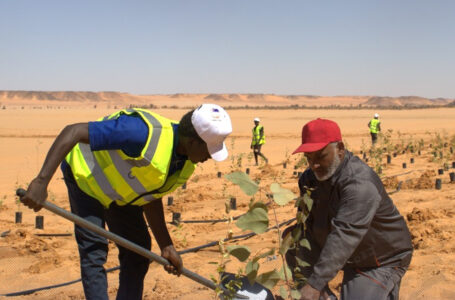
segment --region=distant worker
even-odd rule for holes
[[[374,117],[374,118],[370,120],[369,124],[368,122],[368,128],[369,126],[372,141],[372,145],[374,145],[376,143],[378,134],[381,130],[379,118],[379,114],[375,112]]]
[[[146,249],[151,249],[151,239],[147,223],[150,227],[161,251],[161,256],[172,264],[163,266],[168,273],[180,275],[183,267],[182,259],[174,247],[165,222],[162,200],[163,196],[174,191],[185,183],[193,173],[197,163],[202,163],[211,158],[217,161],[225,160],[228,155],[224,140],[232,131],[231,119],[222,107],[214,104],[203,104],[196,109],[186,113],[179,122],[174,121],[144,109],[127,109],[116,112],[95,122],[79,123],[66,126],[56,139],[50,149],[38,176],[32,180],[25,195],[20,199],[26,206],[36,211],[40,210],[48,195],[47,188],[50,181],[60,163],[69,196],[71,212],[101,227],[108,226],[110,231]],[[109,247],[106,239],[91,231],[75,225],[75,235],[79,251],[82,282],[86,299],[108,300],[108,286],[104,264],[107,258]],[[120,273],[117,300],[142,299],[144,279],[150,264],[149,259],[125,248],[119,246]]]
[[[259,126],[260,120],[257,116],[254,120],[255,127],[252,130],[252,136],[251,149],[253,149],[256,167],[258,164],[258,156],[260,156],[264,159],[267,164],[268,160],[261,152],[262,145],[265,144],[265,139],[264,128],[261,124]]]

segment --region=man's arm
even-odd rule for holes
[[[66,126],[55,140],[47,154],[46,158],[40,171],[36,178],[32,180],[28,188],[25,196],[21,198],[21,201],[28,207],[36,211],[40,210],[47,197],[47,187],[57,168],[74,146],[78,143],[89,143],[88,123],[79,123]]]
[[[313,269],[313,273],[308,280],[308,284],[320,291],[337,273],[342,268],[358,246],[367,232],[371,222],[375,215],[381,199],[380,195],[376,187],[371,181],[355,179],[347,183],[342,188],[340,198],[340,206],[336,216],[331,220],[332,229],[321,252],[320,256]]]
[[[161,256],[165,258],[170,261],[172,265],[167,265],[164,267],[167,272],[174,274],[180,275],[182,271],[183,265],[182,259],[175,249],[173,245],[172,240],[169,234],[168,230],[166,226],[163,208],[162,200],[161,198],[152,201],[148,204],[143,206],[144,212],[148,223],[152,230],[154,236],[161,250]]]

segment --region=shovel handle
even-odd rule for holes
[[[117,244],[132,251],[145,257],[162,265],[167,265],[171,263],[168,260],[148,250],[133,243],[128,240],[94,224],[47,201],[42,204],[44,208],[82,227],[90,230],[108,239],[113,241]],[[183,267],[181,274],[215,291],[218,287],[214,282],[203,277]],[[16,192],[16,196],[22,197],[26,194],[26,190],[19,188]],[[235,296],[244,299],[250,299],[243,295],[237,295]],[[226,290],[222,285],[220,289]]]

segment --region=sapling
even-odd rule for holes
[[[17,207],[17,212],[21,212],[22,202],[21,202],[19,197],[16,197],[16,202],[15,200]],[[18,181],[16,181],[15,186],[14,193],[16,193],[15,191],[19,190],[17,189],[21,189],[23,188],[21,184],[18,183]],[[28,186],[28,183],[26,183],[25,186]]]
[[[188,246],[187,235],[183,228],[184,226],[182,222],[179,222],[174,228],[172,231],[176,238],[181,242],[183,248]]]
[[[381,174],[382,172],[382,162],[383,150],[381,147],[377,147],[370,150],[370,156],[374,165],[374,168],[377,174]]]
[[[300,299],[300,293],[296,288],[307,280],[301,274],[301,270],[309,264],[297,258],[298,265],[294,271],[296,284],[291,281],[291,272],[286,263],[285,257],[287,250],[302,247],[309,247],[309,242],[302,235],[301,229],[304,228],[306,219],[312,206],[311,193],[309,188],[303,197],[297,198],[293,192],[287,189],[283,188],[277,183],[272,183],[269,188],[272,192],[274,203],[281,206],[288,204],[291,200],[296,199],[296,207],[300,207],[297,216],[297,226],[282,239],[276,215],[275,207],[272,205],[275,218],[279,247],[278,253],[281,257],[282,267],[278,272],[276,269],[265,273],[259,274],[259,260],[275,253],[275,249],[269,249],[250,258],[250,251],[248,247],[235,245],[228,250],[229,254],[237,258],[242,262],[246,261],[245,274],[251,284],[257,282],[270,289],[274,287],[279,281],[284,281],[286,288],[281,285],[280,294],[283,298],[290,299]],[[254,197],[257,192],[264,192],[264,188],[259,187],[258,183],[251,180],[248,175],[242,172],[234,172],[224,176],[229,180],[240,187],[243,192],[252,197],[248,212],[237,220],[236,225],[243,230],[250,230],[258,234],[266,232],[269,226],[268,209],[267,205],[260,201],[254,201]]]
[[[291,155],[288,148],[286,146],[285,155],[285,161],[284,159],[283,164],[289,164],[290,162]]]
[[[366,149],[367,151],[367,146],[363,138],[361,141],[361,151],[362,153],[366,153],[367,152]]]
[[[393,130],[392,129],[388,129],[385,133],[380,132],[379,137],[379,142],[383,144],[383,148],[384,147],[387,149],[384,151],[391,155],[391,152],[393,152],[392,137]]]
[[[418,151],[422,151],[424,146],[424,141],[422,137],[418,142],[417,145],[417,149]]]
[[[235,167],[235,156],[234,152],[235,146],[235,137],[232,137],[231,140],[231,151],[230,149],[231,157],[231,166],[230,166],[232,171],[234,171]]]
[[[236,165],[239,170],[243,169],[242,168],[242,163],[243,157],[245,154],[243,153],[241,153],[237,155],[237,160]]]
[[[223,300],[232,300],[236,293],[236,291],[242,287],[242,283],[240,279],[239,279],[242,275],[243,270],[239,269],[235,275],[235,279],[230,281],[226,283],[225,282],[226,265],[230,262],[230,256],[229,252],[224,245],[224,241],[222,239],[218,242],[219,250],[221,257],[221,261],[218,263],[208,262],[210,263],[217,264],[217,268],[218,278],[210,274],[211,279],[217,286],[215,292],[217,297],[222,297]],[[225,291],[222,290],[221,285],[223,284]]]
[[[239,279],[243,272],[240,268],[235,276],[235,279],[230,281],[226,283],[225,280],[226,265],[230,262],[230,256],[229,252],[224,245],[224,240],[222,239],[218,242],[219,250],[221,257],[221,261],[213,264],[217,264],[217,268],[218,278],[212,275],[211,274],[211,279],[218,287],[215,292],[216,292],[216,296],[221,298],[224,300],[232,300],[237,290],[242,287],[242,283],[240,279]],[[228,228],[227,239],[231,239],[233,235],[233,232],[231,227],[233,222],[233,218],[230,213],[231,209],[230,203],[227,199],[225,202],[225,212],[228,217]],[[225,198],[227,186],[225,182],[223,185],[222,192],[223,198]],[[219,287],[222,283],[226,290],[224,291]]]
[[[254,156],[254,153],[253,152],[249,152],[247,156],[247,161],[249,166],[250,165],[252,164],[252,160]]]
[[[305,156],[301,154],[300,153],[300,157],[295,166],[295,169],[302,169],[302,167],[307,165],[307,161]]]

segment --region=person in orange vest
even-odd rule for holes
[[[268,160],[261,151],[262,145],[265,144],[265,139],[264,128],[263,126],[259,124],[260,120],[257,116],[254,120],[255,127],[253,127],[252,132],[252,136],[251,149],[253,149],[255,160],[256,167],[258,164],[258,156],[260,156],[264,159],[267,164]]]
[[[369,127],[372,140],[372,145],[374,145],[376,143],[378,134],[381,130],[379,118],[379,114],[375,112],[374,117],[374,118],[369,121],[368,126]]]

